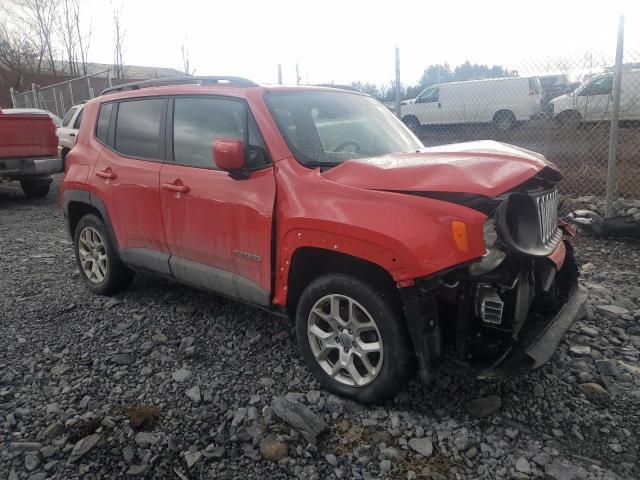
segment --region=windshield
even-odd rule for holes
[[[331,91],[301,91],[297,92],[273,92],[267,95],[267,102],[281,132],[298,161],[308,166],[332,166],[351,159],[374,157],[392,153],[409,152],[424,148],[419,140],[383,105],[373,98],[362,95]]]

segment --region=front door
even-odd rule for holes
[[[415,114],[421,125],[435,125],[442,123],[441,110],[441,105],[439,97],[439,87],[431,87],[422,92],[419,97],[416,98],[414,106]]]
[[[92,173],[92,184],[97,201],[101,201],[106,207],[122,258],[132,265],[157,271],[161,273],[170,274],[168,265],[169,253],[164,234],[160,206],[159,182],[160,170],[165,154],[164,128],[167,105],[167,98],[146,98],[102,104],[98,119],[98,136],[107,145],[102,150]],[[107,135],[102,135],[101,131],[107,125]]]
[[[271,288],[272,219],[275,197],[275,178],[262,138],[244,101],[228,97],[175,97],[169,107],[171,150],[168,162],[163,165],[160,174],[160,190],[162,213],[167,241],[171,254],[170,266],[174,276],[183,282],[256,304],[269,305]],[[235,179],[217,168],[212,157],[212,143],[219,138],[243,139],[247,152],[247,162],[252,174],[246,179]]]
[[[575,95],[576,106],[584,121],[601,121],[610,119],[610,103],[612,91],[613,79],[612,75],[604,75],[593,79],[581,90]]]

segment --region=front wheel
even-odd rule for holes
[[[407,116],[402,119],[403,123],[411,130],[416,134],[418,134],[419,133],[421,129],[421,125],[416,117],[412,116]]]
[[[514,114],[510,111],[501,111],[495,114],[493,121],[496,129],[501,132],[505,132],[515,128],[517,122]]]
[[[342,274],[330,274],[318,278],[307,286],[302,294],[296,310],[296,327],[298,342],[305,361],[317,379],[331,392],[365,403],[382,401],[395,395],[415,372],[415,360],[412,346],[400,308],[391,293],[376,288],[357,278]]]

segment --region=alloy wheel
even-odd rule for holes
[[[313,355],[323,371],[340,383],[350,386],[362,387],[372,382],[380,373],[383,362],[383,341],[377,326],[369,312],[359,303],[346,295],[332,294],[323,297],[316,302],[310,312],[307,323],[307,334]]]
[[[107,255],[104,242],[99,232],[91,226],[87,226],[80,232],[78,249],[81,267],[85,275],[90,282],[97,284],[103,282],[107,272]]]

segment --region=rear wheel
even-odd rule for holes
[[[24,194],[30,198],[42,198],[46,196],[49,192],[50,188],[50,181],[35,181],[21,180],[20,184]]]
[[[118,292],[126,288],[133,278],[133,271],[126,267],[119,258],[110,240],[103,222],[100,218],[92,214],[87,214],[79,222],[74,233],[74,246],[77,262],[82,278],[90,289],[96,293],[104,295],[110,295]]]
[[[512,112],[507,110],[503,110],[496,113],[493,120],[495,128],[499,131],[507,131],[513,129],[517,124],[515,116]]]
[[[362,402],[378,402],[393,396],[415,373],[413,348],[401,312],[391,295],[357,278],[342,274],[330,274],[321,277],[310,283],[302,294],[296,310],[296,326],[298,342],[305,361],[318,380],[331,392]]]

